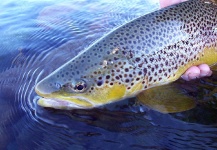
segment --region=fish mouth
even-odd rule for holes
[[[95,105],[89,101],[89,100],[82,97],[75,96],[65,97],[63,95],[55,93],[48,94],[44,94],[37,90],[35,90],[38,95],[41,96],[37,102],[38,105],[44,107],[48,108],[61,109],[67,110],[78,109],[88,109],[95,107]]]
[[[38,100],[37,104],[43,107],[48,107],[58,109],[65,109],[69,110],[76,109],[89,109],[102,106],[103,105],[109,104],[122,99],[126,97],[130,97],[126,94],[126,87],[124,84],[114,83],[112,87],[106,86],[101,87],[99,88],[95,88],[95,90],[90,93],[89,92],[77,93],[72,93],[64,91],[65,90],[50,88],[49,86],[45,86],[48,84],[41,84],[36,85],[35,90],[35,92],[42,97]],[[138,88],[134,88],[134,90],[136,89]]]
[[[57,109],[63,109],[67,110],[78,109],[82,109],[93,108],[93,105],[91,108],[90,104],[88,107],[74,103],[70,101],[63,100],[54,98],[47,98],[41,97],[37,102],[38,105],[43,107],[47,107]]]

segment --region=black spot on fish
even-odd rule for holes
[[[114,77],[118,80],[121,78],[118,76]]]
[[[152,81],[152,77],[150,77],[149,80],[150,83]]]
[[[103,81],[102,80],[98,80],[97,82],[97,86],[101,86],[103,83]]]
[[[129,79],[126,79],[125,82],[128,83],[129,81]]]
[[[146,75],[147,73],[147,69],[145,67],[143,70],[143,74]]]
[[[127,68],[125,68],[125,72],[129,72],[129,69]]]
[[[142,71],[140,71],[139,70],[138,75],[142,75]]]

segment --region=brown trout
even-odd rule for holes
[[[217,61],[217,4],[208,0],[192,0],[168,7],[158,11],[142,16],[127,23],[121,26],[100,39],[67,63],[60,67],[37,84],[35,88],[36,93],[43,98],[38,99],[38,105],[45,107],[50,107],[58,109],[69,109],[82,108],[84,109],[96,107],[130,97],[136,96],[140,93],[150,88],[170,83],[178,79],[190,66],[205,63],[213,66]]]

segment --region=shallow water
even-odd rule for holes
[[[217,117],[216,113],[217,105],[217,70],[211,77],[189,82],[185,82],[181,80],[177,81],[188,94],[197,99],[197,106],[193,109],[185,112],[173,114],[164,114],[151,110],[137,102],[135,98],[126,100],[97,109],[89,110],[80,110],[64,111],[49,109],[45,109],[37,106],[36,102],[38,98],[34,91],[34,87],[36,83],[61,65],[69,60],[76,55],[91,43],[116,27],[136,17],[157,9],[157,6],[150,3],[138,0],[133,2],[127,1],[95,0],[87,1],[47,0],[42,2],[34,0],[23,0],[19,1],[11,1],[3,2],[0,6],[0,32],[1,30],[0,43],[1,51],[0,60],[0,149],[20,149],[24,150],[33,149],[76,149],[80,150],[87,149],[185,149],[217,149]]]

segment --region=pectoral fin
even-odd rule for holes
[[[154,110],[158,111],[162,113],[173,113],[185,111],[194,108],[196,104],[194,100],[190,97],[184,94],[184,92],[178,87],[174,84],[169,84],[167,85],[162,86],[158,87],[155,87],[147,90],[137,95],[138,100],[145,105]]]

